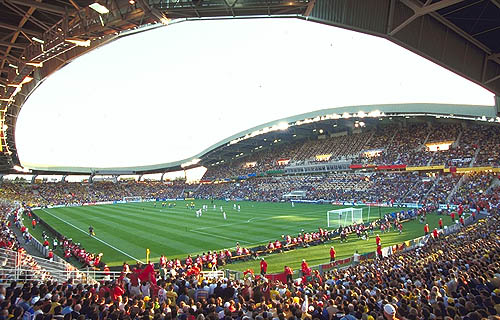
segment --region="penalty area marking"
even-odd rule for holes
[[[117,248],[110,244],[94,236],[92,236],[92,238],[115,250],[123,254],[128,257],[133,259],[136,261],[142,261]],[[53,217],[57,219],[86,234],[88,234],[88,232],[87,232],[82,229],[63,219],[49,212],[44,209],[40,209],[43,211]]]
[[[254,217],[249,219],[245,221],[245,220],[238,222],[233,223],[216,225],[212,226],[208,226],[191,229],[188,231],[195,231],[211,229],[215,228],[226,227],[234,225],[240,225],[248,223],[250,223],[253,221],[265,221],[275,219],[279,219],[285,216],[281,215],[277,215],[279,216],[261,217]],[[301,215],[301,216],[305,216],[316,215],[323,212],[324,211],[311,211],[313,212],[308,212]]]

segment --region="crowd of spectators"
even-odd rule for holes
[[[430,202],[437,203],[445,203],[462,175],[454,174],[420,174],[416,172],[406,172],[378,171],[374,172],[343,172],[315,175],[279,176],[255,177],[243,180],[220,183],[202,183],[194,186],[179,182],[167,184],[159,182],[141,182],[131,181],[114,183],[110,182],[96,182],[89,184],[60,182],[56,183],[29,184],[4,182],[1,190],[9,190],[8,194],[16,194],[17,198],[28,199],[24,202],[31,206],[64,205],[77,205],[87,202],[110,201],[119,201],[125,197],[140,196],[146,199],[173,199],[185,196],[184,191],[189,190],[189,197],[208,199],[236,199],[277,202],[296,198],[291,193],[300,191],[299,198],[305,200],[327,200],[339,202],[402,203]],[[451,202],[467,202],[467,198],[486,191],[495,176],[491,174],[472,174],[467,182],[457,192]]]
[[[435,123],[431,125],[427,123],[413,123],[405,126],[393,125],[382,126],[374,128],[365,128],[355,133],[330,137],[325,135],[313,140],[299,140],[285,143],[281,142],[269,148],[255,150],[248,156],[244,155],[229,162],[209,167],[204,179],[209,180],[232,178],[249,174],[282,169],[286,166],[284,163],[278,164],[279,159],[289,159],[291,164],[311,163],[317,161],[316,156],[331,155],[328,161],[350,160],[355,164],[363,164],[386,165],[405,164],[409,166],[444,165],[448,167],[467,167],[473,164],[477,166],[500,166],[500,155],[496,147],[500,144],[500,127],[488,125]],[[451,143],[448,150],[430,151],[426,145],[435,143]]]
[[[192,267],[181,264],[173,264],[165,274],[157,275],[150,266],[130,268],[124,264],[122,276],[114,281],[107,281],[92,285],[77,284],[70,280],[64,283],[56,283],[52,281],[15,283],[0,288],[0,313],[7,319],[30,319],[41,320],[58,319],[127,320],[131,319],[228,320],[263,320],[268,319],[287,320],[394,319],[482,319],[490,317],[495,320],[500,313],[500,245],[497,240],[500,235],[500,225],[497,215],[471,226],[462,228],[458,233],[435,239],[430,238],[423,246],[409,251],[398,251],[388,257],[365,260],[344,269],[335,269],[322,275],[316,272],[310,279],[287,281],[272,281],[247,273],[245,279],[240,280],[200,278]]]
[[[77,205],[83,203],[90,203],[102,201],[119,201],[126,197],[161,198],[173,198],[184,197],[183,191],[186,187],[186,183],[177,181],[171,182],[149,181],[143,181],[139,182],[135,181],[121,181],[117,182],[103,181],[91,183],[69,182],[48,182],[44,183],[10,182],[4,181],[0,186],[4,198],[25,203],[31,206],[64,205]]]

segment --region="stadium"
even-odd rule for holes
[[[4,0],[0,2],[0,258],[0,310],[5,318],[47,320],[100,319],[260,320],[271,319],[500,319],[500,174],[500,3],[496,0],[382,0],[378,1],[326,0]]]

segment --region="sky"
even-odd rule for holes
[[[20,113],[16,128],[16,144],[21,162],[24,166],[37,165],[99,167],[118,167],[160,164],[186,159],[234,134],[269,121],[326,108],[354,105],[421,102],[494,105],[493,94],[447,70],[386,40],[364,34],[296,19],[247,19],[239,20],[199,21],[178,23],[123,38],[80,57],[49,77],[29,98]]]

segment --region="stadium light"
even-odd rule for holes
[[[76,38],[69,38],[64,40],[67,42],[69,42],[75,44],[76,46],[85,47],[89,47],[91,43],[91,41],[89,40],[83,40]]]
[[[36,67],[43,67],[43,62],[37,63],[32,62],[29,62],[25,64],[31,66]]]
[[[41,44],[42,44],[46,43],[42,40],[36,37],[32,37],[32,40]]]
[[[357,117],[362,118],[366,117],[366,113],[362,111],[359,111],[357,115]]]
[[[20,85],[23,85],[32,81],[33,79],[34,78],[30,76],[26,76],[22,81]]]
[[[287,130],[289,127],[288,123],[284,122],[280,122],[279,124],[278,122],[277,128],[278,126],[278,130]]]
[[[90,8],[94,10],[100,14],[105,14],[109,13],[109,9],[102,5],[97,2],[94,3],[89,5]]]
[[[22,166],[15,165],[13,168],[14,170],[18,172],[29,173],[32,171],[26,168],[20,167]]]
[[[161,18],[160,21],[163,25],[168,25],[170,23],[171,19],[168,18],[164,16],[164,17]]]
[[[196,158],[194,159],[193,159],[189,161],[182,164],[181,163],[181,168],[185,168],[190,166],[198,164],[201,160],[202,159]]]

